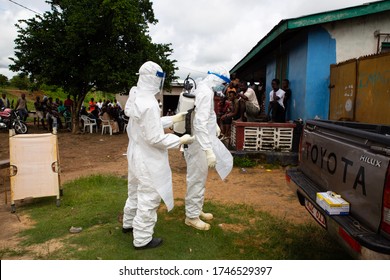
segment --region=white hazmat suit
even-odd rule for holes
[[[225,82],[229,82],[229,72],[223,68],[217,68],[212,71],[199,83],[197,88],[194,92],[195,98],[195,111],[192,132],[195,137],[195,141],[184,152],[187,165],[187,191],[185,199],[186,224],[200,230],[208,230],[211,226],[207,223],[203,222],[200,218],[204,220],[211,220],[213,217],[211,213],[203,213],[205,186],[208,174],[208,167],[215,167],[221,179],[225,179],[232,170],[233,162],[233,157],[229,151],[222,142],[218,139],[217,135],[220,130],[217,124],[214,108],[214,93],[213,89]]]
[[[157,218],[157,208],[163,198],[169,212],[174,206],[172,186],[172,176],[168,158],[168,149],[191,143],[193,138],[188,135],[180,137],[173,134],[165,134],[163,128],[184,119],[184,114],[179,114],[169,117],[160,118],[160,107],[154,95],[159,92],[164,74],[160,66],[150,61],[143,64],[139,70],[139,77],[137,85],[131,89],[125,108],[125,114],[129,119],[127,130],[129,141],[127,153],[128,163],[128,198],[124,207],[123,224],[124,232],[133,230],[134,239],[133,244],[136,249],[155,248],[163,242],[161,238],[153,238],[154,228]]]

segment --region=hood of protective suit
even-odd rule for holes
[[[220,85],[224,83],[230,83],[230,79],[229,77],[230,75],[228,71],[223,67],[218,66],[208,72],[208,74],[204,80],[210,87],[214,87]]]
[[[165,74],[162,69],[159,65],[151,61],[147,61],[149,62],[146,62],[140,67],[139,72],[139,78],[137,84],[138,93],[139,92],[143,92],[153,94],[153,95],[157,93],[161,90],[163,81]]]

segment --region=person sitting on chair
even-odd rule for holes
[[[109,113],[106,106],[103,106],[102,108],[102,112],[101,116],[102,120],[107,121],[109,121],[110,125],[112,129],[112,133],[115,134],[119,134],[119,126],[118,122],[113,119],[113,118]]]

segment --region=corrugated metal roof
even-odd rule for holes
[[[369,15],[390,10],[390,0],[386,0],[384,1],[380,1],[368,3],[362,5],[336,10],[313,14],[300,17],[283,20],[277,25],[262,39],[258,43],[244,58],[233,67],[230,72],[235,72],[248,62],[266,46],[288,30],[297,29],[315,25],[317,25],[337,21]]]

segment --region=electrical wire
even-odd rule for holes
[[[34,13],[39,15],[43,15],[42,14],[31,9],[23,5],[12,0],[8,0],[8,1],[21,7]]]

